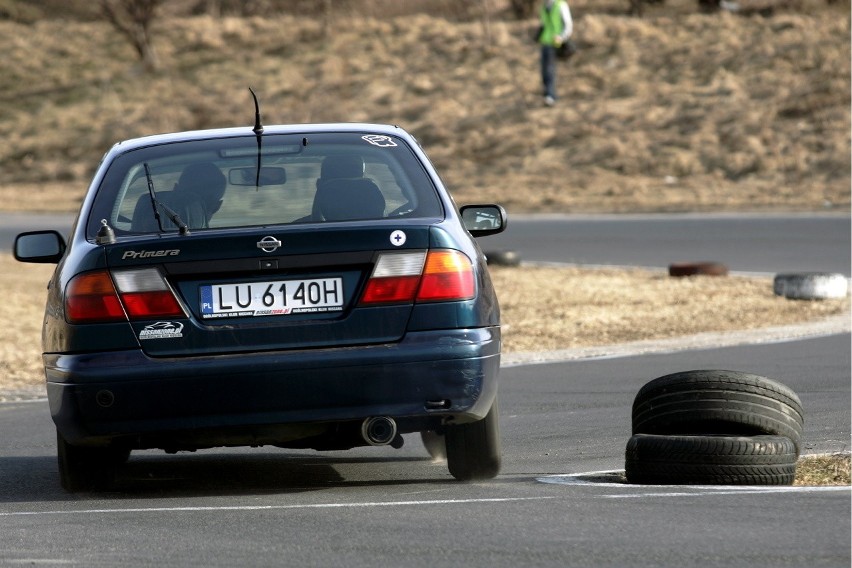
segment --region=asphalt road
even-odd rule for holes
[[[779,273],[784,272],[835,272],[850,276],[850,214],[812,214],[749,215],[751,214],[610,215],[510,216],[508,229],[502,234],[482,239],[481,245],[487,250],[516,250],[525,261],[556,261],[573,263],[633,266],[664,268],[675,262],[721,262],[734,271]]]
[[[591,566],[754,567],[850,565],[850,488],[662,487],[628,485],[617,481],[629,432],[631,401],[644,382],[671,372],[701,368],[725,368],[757,373],[785,382],[801,396],[806,414],[805,453],[850,449],[850,334],[843,334],[788,342],[503,368],[500,393],[504,465],[501,475],[487,483],[464,484],[453,481],[444,464],[431,462],[417,437],[408,436],[403,449],[373,448],[327,453],[269,449],[214,450],[173,456],[155,452],[136,452],[121,473],[114,492],[67,495],[58,486],[53,426],[44,400],[0,403],[0,565],[153,566]],[[848,241],[830,239],[815,246],[828,258],[849,259]],[[806,271],[812,245],[786,245],[788,261]],[[744,270],[776,271],[757,257]],[[648,233],[644,242],[677,243],[677,239]],[[554,236],[547,224],[537,241],[547,247]],[[642,227],[670,231],[668,223],[648,222]],[[771,242],[750,224],[755,242]],[[521,238],[505,242],[517,251],[524,245]],[[670,259],[682,252],[658,250]],[[612,256],[589,263],[613,264]]]
[[[731,270],[751,272],[835,272],[850,276],[850,235],[850,214],[808,214],[640,215],[510,215],[508,228],[503,234],[482,238],[481,243],[485,250],[513,250],[519,252],[523,260],[652,267],[659,268],[677,262],[711,261],[725,263]],[[64,234],[69,230],[73,217],[69,215],[36,215],[0,213],[0,250],[10,250],[15,235],[22,231],[55,228]]]
[[[0,212],[0,251],[11,251],[15,236],[21,232],[51,229],[57,230],[64,236],[69,233],[74,219],[72,214],[40,214]]]
[[[505,369],[501,390],[504,469],[492,482],[471,484],[453,482],[444,465],[430,462],[417,438],[408,437],[404,449],[374,448],[324,454],[281,450],[217,450],[172,456],[154,452],[135,453],[121,475],[116,491],[106,494],[65,495],[58,487],[52,434],[46,402],[0,404],[0,564],[68,564],[86,566],[274,566],[677,566],[850,566],[850,491],[831,489],[631,486],[617,482],[611,473],[577,478],[566,475],[623,470],[623,450],[629,434],[629,411],[633,396],[643,383],[662,373],[693,368],[722,367],[749,370],[784,381],[799,393],[806,409],[806,452],[847,449],[850,435],[848,335],[788,343]]]

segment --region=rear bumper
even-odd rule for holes
[[[150,358],[138,350],[91,354],[44,355],[51,415],[64,439],[73,444],[105,444],[118,439],[144,448],[151,443],[132,440],[153,439],[162,448],[173,435],[175,440],[193,439],[192,432],[204,432],[204,445],[238,445],[242,443],[275,443],[275,433],[266,441],[262,433],[277,425],[348,422],[374,416],[391,416],[415,425],[423,419],[469,421],[484,418],[496,395],[500,356],[500,329],[496,327],[465,330],[444,330],[410,333],[399,343],[360,347],[182,358]]]

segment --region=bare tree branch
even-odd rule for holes
[[[153,72],[159,69],[159,59],[153,45],[150,30],[151,25],[155,18],[157,9],[165,0],[100,0],[101,13],[106,20],[130,42],[148,72]]]

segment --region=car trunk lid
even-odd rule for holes
[[[188,237],[172,236],[118,243],[109,247],[106,255],[114,277],[145,268],[156,268],[187,313],[185,318],[135,319],[131,322],[143,350],[151,356],[198,355],[388,343],[403,337],[413,306],[412,302],[359,305],[359,300],[381,254],[423,251],[424,257],[429,244],[429,224],[368,226],[349,223],[332,228],[312,226],[196,233]]]

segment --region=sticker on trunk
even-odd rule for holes
[[[140,331],[139,340],[168,339],[183,338],[182,332],[184,325],[178,322],[158,322],[146,326]]]

